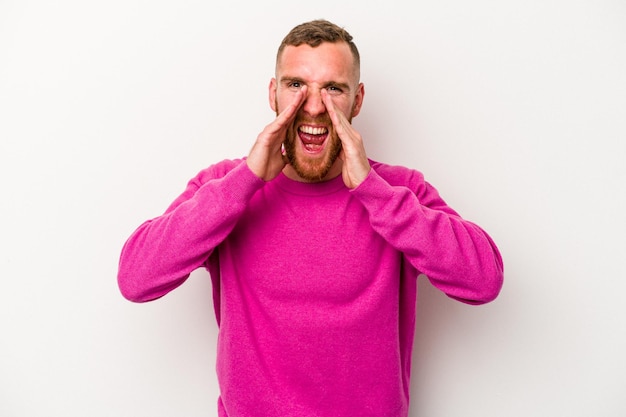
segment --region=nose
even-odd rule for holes
[[[321,90],[309,88],[302,109],[311,117],[316,117],[324,113],[326,109],[321,96]]]

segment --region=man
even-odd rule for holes
[[[348,33],[330,22],[318,20],[296,26],[284,39],[277,53],[276,73],[269,86],[269,104],[278,116],[260,133],[246,158],[222,161],[200,172],[164,214],[139,226],[122,249],[118,280],[123,296],[138,303],[159,298],[183,283],[193,270],[205,266],[213,279],[215,311],[219,327],[217,370],[220,388],[219,416],[377,416],[408,416],[411,351],[414,331],[417,276],[423,272],[436,287],[457,300],[478,305],[495,299],[502,285],[502,260],[495,245],[486,233],[451,210],[418,171],[368,160],[361,136],[349,122],[359,114],[364,98],[358,51]]]

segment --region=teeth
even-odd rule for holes
[[[318,135],[324,134],[327,132],[326,128],[322,127],[302,126],[301,128],[300,126],[300,131],[307,134]]]

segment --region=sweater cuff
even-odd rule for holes
[[[370,201],[375,200],[380,200],[385,201],[391,198],[393,194],[393,187],[386,181],[373,169],[371,169],[364,181],[351,191],[356,197],[363,201],[368,200]]]

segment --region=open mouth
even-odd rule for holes
[[[310,153],[318,153],[323,150],[325,141],[328,136],[328,129],[325,127],[318,127],[307,125],[303,125],[298,128],[298,135],[305,150]]]

